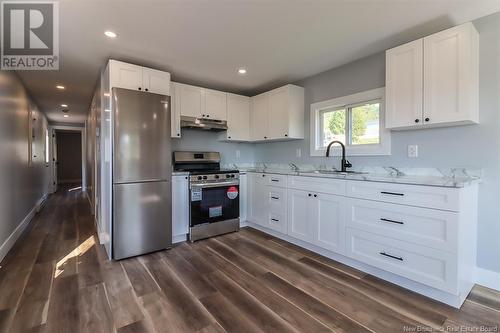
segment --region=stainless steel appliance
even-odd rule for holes
[[[238,170],[228,170],[220,168],[220,154],[217,152],[194,152],[178,151],[174,153],[174,170],[179,171],[190,171],[189,184],[190,210],[190,229],[189,240],[193,241],[239,230],[239,174]]]
[[[113,147],[112,151],[113,163],[113,204],[112,249],[113,259],[119,259],[139,255],[171,247],[172,243],[171,220],[171,188],[170,97],[156,94],[118,88],[112,88],[113,104]]]
[[[185,116],[181,116],[181,127],[184,128],[199,129],[213,131],[223,131],[228,129],[227,125],[227,121],[223,120],[210,119]]]

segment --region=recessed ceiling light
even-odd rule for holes
[[[68,114],[64,114],[63,117],[68,118],[70,116]]]
[[[112,38],[116,38],[117,36],[117,34],[111,31],[105,31],[104,33],[107,37]]]
[[[238,71],[238,73],[242,75],[247,73],[247,70],[244,68],[239,68]]]
[[[61,107],[65,108],[69,106],[66,104],[61,104]]]
[[[66,89],[65,88],[64,86],[60,85],[56,85],[56,88],[62,90]]]

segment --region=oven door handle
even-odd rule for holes
[[[238,182],[231,181],[227,182],[210,183],[196,184],[197,183],[189,185],[192,187],[203,188],[205,188],[222,187],[227,186],[238,186],[239,184],[239,182]]]

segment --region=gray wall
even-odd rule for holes
[[[218,133],[199,130],[187,129],[182,129],[182,137],[179,139],[172,139],[172,151],[178,150],[211,151],[217,151],[221,152],[222,163],[246,163],[254,161],[254,145],[247,143],[224,142],[218,141]],[[240,158],[236,158],[236,151],[240,150]]]
[[[74,132],[66,131],[57,131],[56,140],[57,138],[57,178],[59,183],[81,182],[82,178],[82,151],[81,132],[72,131]]]
[[[497,201],[500,196],[500,31],[500,13],[477,19],[474,23],[480,34],[480,125],[397,132],[392,133],[392,156],[352,157],[348,159],[355,165],[380,166],[390,165],[402,167],[459,167],[482,168],[484,182],[480,185],[478,247],[478,267],[500,272],[500,206]],[[291,142],[257,144],[255,150],[255,161],[280,163],[289,162],[336,165],[340,162],[337,158],[330,159],[309,156],[309,108],[311,103],[385,86],[385,55],[380,53],[309,78],[297,83],[305,88],[305,101],[306,115],[304,121],[306,132],[306,140]],[[408,144],[419,144],[419,157],[410,159],[406,156]],[[295,158],[296,148],[302,148],[302,158]]]
[[[44,156],[45,142],[44,132],[47,127],[47,122],[43,114],[39,112],[35,105],[31,103],[21,82],[14,72],[0,71],[0,210],[0,247],[29,213],[40,198],[48,192],[49,178],[49,168],[45,166]],[[28,109],[34,110],[35,126],[35,145],[36,157],[29,166],[29,153],[28,146],[29,126]]]

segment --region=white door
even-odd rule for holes
[[[147,68],[143,68],[142,74],[143,88],[146,91],[153,93],[164,95],[170,95],[170,73],[153,69]]]
[[[311,214],[317,222],[314,234],[315,244],[323,248],[339,253],[344,253],[345,244],[345,226],[344,217],[345,213],[344,206],[344,198],[340,196],[318,193],[313,194],[313,210]]]
[[[266,187],[267,182],[266,181],[266,174],[248,174],[252,176],[248,178],[248,183],[250,191],[249,195],[251,196],[250,200],[249,211],[249,220],[253,222],[263,226],[267,226],[268,210],[267,204]]]
[[[251,122],[251,136],[252,140],[264,140],[268,139],[268,103],[269,99],[267,93],[263,93],[265,94],[258,95],[251,98],[251,116],[250,114]]]
[[[386,51],[386,128],[394,128],[420,125],[423,121],[422,117],[423,101],[423,90],[422,86],[423,78],[423,41],[420,39]]]
[[[204,89],[205,103],[205,108],[202,114],[204,114],[206,118],[220,120],[227,120],[227,104],[226,93],[214,90]]]
[[[189,183],[188,176],[184,175],[177,176],[172,176],[172,233],[173,243],[186,240],[186,235],[188,234],[189,222]]]
[[[473,92],[474,82],[477,82],[477,73],[472,64],[471,57],[477,57],[473,43],[476,34],[473,25],[469,23],[446,30],[424,38],[424,122],[433,124],[459,121],[469,119],[469,113],[473,112],[475,99],[477,95]]]
[[[180,106],[180,116],[186,116],[200,118],[202,117],[203,93],[203,89],[198,87],[181,84],[177,84],[176,89],[176,93],[179,93],[180,98],[179,102]]]
[[[314,232],[317,222],[314,216],[311,216],[311,200],[312,194],[306,191],[292,189],[288,189],[288,235],[295,238],[310,242],[314,242]]]
[[[246,141],[250,140],[250,98],[248,97],[227,93],[227,123],[228,127],[227,134],[227,139],[230,140],[242,141]]]
[[[269,139],[275,139],[284,138],[288,137],[289,123],[288,111],[289,101],[289,90],[287,86],[273,90],[268,93],[269,99]]]
[[[139,66],[118,61],[110,60],[109,64],[110,76],[110,87],[116,87],[135,90],[142,90],[143,82],[143,76],[142,72],[143,68]]]
[[[171,102],[171,138],[181,138],[180,113],[180,88],[177,83],[172,83],[170,88]]]

